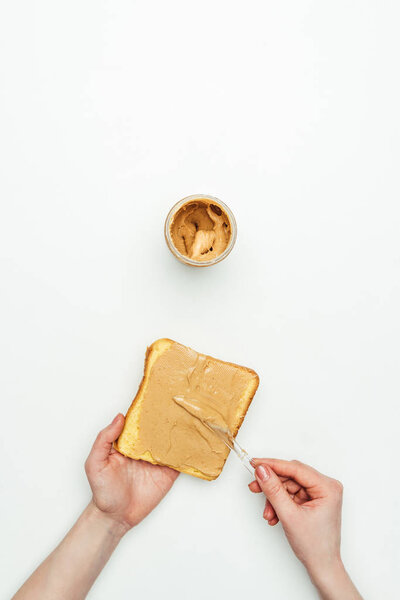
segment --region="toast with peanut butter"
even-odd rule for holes
[[[144,460],[154,464],[165,465],[182,472],[208,480],[216,479],[221,472],[230,450],[215,432],[209,429],[203,422],[187,412],[174,398],[188,398],[192,403],[201,402],[203,406],[209,406],[220,414],[233,436],[236,436],[259,384],[259,378],[255,371],[245,367],[219,360],[197,352],[172,340],[164,338],[156,341],[147,349],[143,378],[138,391],[127,413],[124,428],[115,445],[119,452],[132,458]]]

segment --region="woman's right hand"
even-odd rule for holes
[[[341,513],[343,487],[341,483],[320,473],[311,467],[296,461],[287,461],[275,459],[253,459],[256,478],[249,486],[252,492],[265,492],[266,502],[263,516],[271,526],[281,521],[286,536],[295,554],[305,566],[312,580],[324,600],[353,600],[361,598],[346,572],[340,557]]]

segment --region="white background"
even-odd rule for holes
[[[171,337],[198,350],[257,369],[262,382],[238,438],[251,454],[301,459],[344,482],[343,559],[366,598],[398,598],[395,568],[399,561],[399,494],[398,464],[400,323],[399,96],[399,4],[394,1],[208,1],[21,1],[3,2],[0,10],[1,384],[1,598],[9,597],[66,532],[91,497],[82,466],[97,431],[131,403],[141,377],[146,346],[159,337]],[[270,529],[262,519],[263,498],[248,493],[246,471],[232,455],[219,479],[213,484],[182,475],[166,499],[147,520],[125,537],[89,594],[90,598],[268,598],[279,600],[317,598],[305,572],[290,551],[280,526]],[[172,258],[163,240],[163,221],[172,203],[194,192],[217,195],[232,208],[239,226],[236,248],[225,262],[208,269],[190,269]]]

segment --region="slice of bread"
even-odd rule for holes
[[[233,435],[237,433],[259,384],[259,377],[253,370],[231,363],[225,362],[197,352],[172,340],[163,338],[156,341],[147,349],[143,378],[136,396],[126,416],[124,428],[115,445],[118,452],[135,459],[141,459],[154,464],[167,465],[179,471],[208,480],[213,480],[220,474],[230,451],[217,435],[211,431],[200,421],[188,413],[174,401],[174,397],[183,396],[195,402],[196,398],[205,400],[219,411]]]

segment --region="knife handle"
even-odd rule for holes
[[[241,461],[245,468],[250,472],[253,477],[254,475],[254,468],[251,461],[252,461],[251,457],[248,454],[239,444],[236,440],[235,438],[232,438],[233,445],[233,449],[238,457]]]

